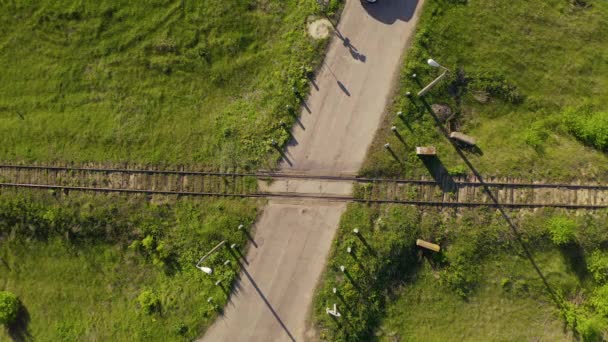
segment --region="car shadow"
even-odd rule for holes
[[[381,22],[389,25],[394,23],[398,20],[404,21],[406,22],[412,19],[418,4],[418,0],[379,0],[375,3],[369,3],[365,0],[360,0],[363,6],[370,16]]]

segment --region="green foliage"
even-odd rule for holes
[[[328,340],[339,341],[368,340],[374,327],[380,319],[387,301],[387,291],[410,272],[416,261],[415,257],[418,214],[415,209],[401,206],[389,206],[378,208],[372,208],[357,204],[352,204],[341,219],[337,239],[331,251],[323,283],[315,298],[315,314],[321,330]],[[331,307],[335,303],[348,325],[337,326],[325,312],[326,307]],[[352,233],[354,228],[359,229],[359,236]],[[352,247],[352,254],[347,253],[347,247]],[[340,271],[340,266],[345,266],[345,272]],[[332,293],[335,286],[337,294]]]
[[[577,226],[576,221],[566,217],[562,216],[557,216],[552,218],[548,221],[547,226],[551,239],[556,245],[561,246],[567,245],[572,243],[576,241],[576,236]]]
[[[591,298],[591,303],[599,314],[608,317],[608,285],[604,285],[595,289]]]
[[[589,271],[593,276],[597,283],[603,284],[608,281],[608,253],[599,250],[595,250],[591,255],[587,262]]]
[[[19,310],[19,303],[18,299],[16,295],[10,292],[6,291],[0,291],[0,324],[7,326],[14,322],[17,318]]]
[[[462,159],[444,136],[438,133],[437,124],[428,112],[426,104],[448,104],[454,112],[449,125],[477,139],[479,150],[463,151],[479,173],[485,175],[567,181],[583,176],[594,181],[608,181],[608,157],[605,153],[608,89],[602,76],[608,73],[608,64],[596,63],[603,58],[597,54],[608,44],[608,3],[599,1],[583,11],[573,11],[567,1],[557,0],[514,2],[508,0],[486,1],[470,1],[465,6],[450,0],[433,0],[425,2],[414,40],[402,67],[399,90],[388,113],[404,112],[401,118],[394,116],[385,122],[375,137],[360,173],[364,176],[414,178],[428,175],[428,170],[412,151],[411,146],[433,145],[437,147],[440,160],[448,171],[462,164]],[[452,71],[450,76],[425,95],[424,99],[405,97],[406,91],[414,94],[439,74],[438,69],[427,66],[426,61],[430,56]],[[582,102],[588,102],[593,110],[588,114],[574,112],[574,119],[564,123],[562,112],[569,107],[578,108]],[[390,143],[396,154],[403,157],[399,164],[383,148],[384,143]],[[390,126],[396,126],[405,144],[400,143],[390,130]],[[596,147],[590,150],[584,144]]]
[[[608,111],[591,113],[591,112],[579,109],[569,108],[564,113],[563,119],[568,130],[578,139],[584,143],[603,151],[608,151]]]
[[[472,90],[481,90],[486,92],[495,97],[514,104],[519,104],[523,101],[523,97],[519,92],[516,86],[510,82],[508,82],[504,76],[490,72],[485,71],[478,74],[473,75],[469,85]]]
[[[210,277],[193,266],[203,254],[223,239],[245,247],[248,238],[235,228],[240,224],[251,225],[257,214],[257,202],[242,200],[213,199],[197,200],[189,199],[171,200],[158,204],[134,196],[71,194],[65,197],[37,192],[3,190],[0,195],[0,278],[7,289],[18,294],[31,315],[30,330],[34,339],[65,340],[97,339],[104,340],[193,340],[213,321],[218,313],[205,300],[212,296],[218,308],[228,301],[221,288],[214,284],[218,280],[230,288],[239,270],[235,263],[232,267],[217,267],[233,255],[226,249],[219,250],[208,262],[217,271]],[[158,303],[162,303],[162,313],[146,317],[141,312],[159,312]],[[95,312],[95,324],[91,323],[91,312]],[[9,339],[0,330],[0,340]]]
[[[160,312],[161,308],[161,302],[157,295],[153,291],[149,290],[143,290],[137,298],[137,301],[141,310],[146,314],[151,314],[156,312]]]
[[[479,271],[476,265],[471,265],[469,260],[460,256],[442,275],[442,281],[453,290],[462,298],[467,298],[473,291],[477,283],[479,275]]]

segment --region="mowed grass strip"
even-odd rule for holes
[[[309,75],[326,42],[315,41],[306,34],[307,19],[319,11],[315,1],[278,0],[260,1],[94,1],[11,1],[0,8],[0,62],[4,66],[0,78],[0,160],[24,162],[76,162],[99,161],[147,164],[255,168],[266,164],[271,138],[283,144],[289,135],[280,125],[281,120],[290,126],[299,105],[298,94],[302,96],[307,93]],[[332,1],[329,8],[330,13],[339,7],[339,1]]]
[[[608,176],[608,159],[606,152],[608,141],[608,89],[606,55],[608,51],[608,2],[590,0],[582,2],[563,0],[533,1],[483,0],[460,1],[432,0],[426,3],[414,42],[405,59],[398,93],[374,142],[361,173],[370,176],[424,176],[430,174],[415,153],[415,146],[436,146],[439,159],[452,174],[468,173],[468,169],[439,131],[424,102],[415,95],[419,90],[440,74],[441,70],[427,65],[426,60],[431,57],[451,70],[450,75],[424,97],[427,105],[447,104],[455,115],[443,125],[476,138],[479,149],[464,152],[480,173],[487,175],[558,180],[606,180]],[[400,162],[384,150],[383,145],[388,141]],[[390,128],[396,126],[399,138]],[[401,118],[395,116],[398,111],[404,112]],[[405,95],[409,90],[413,98]]]

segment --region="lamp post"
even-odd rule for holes
[[[444,69],[444,72],[440,75],[421,90],[417,93],[418,97],[424,96],[425,94],[445,77],[449,71],[449,69],[443,66],[437,62],[433,59],[428,59],[427,62],[428,65],[434,67]]]
[[[226,243],[226,241],[222,241],[217,245],[213,248],[205,255],[198,261],[195,267],[202,271],[203,272],[210,275],[213,273],[213,269],[209,267],[203,266],[201,265],[203,261],[216,251]]]

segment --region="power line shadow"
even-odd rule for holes
[[[524,241],[517,227],[505,210],[481,175],[459,147],[449,136],[449,132],[442,126],[441,122],[424,97],[422,97],[421,101],[428,112],[432,116],[435,121],[437,126],[441,131],[444,136],[450,143],[463,161],[475,175],[483,190],[494,204],[494,205],[508,224],[516,239],[523,251],[525,256],[529,261],[537,274],[541,279],[552,299],[560,309],[563,309],[563,304],[559,297],[553,289],[540,269],[527,245]]]

